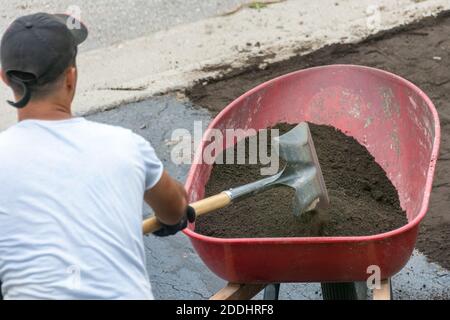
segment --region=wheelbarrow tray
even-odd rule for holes
[[[205,236],[195,232],[195,224],[184,231],[205,264],[218,276],[228,281],[238,283],[303,282],[332,282],[365,281],[371,273],[379,271],[382,279],[388,278],[402,269],[411,256],[417,237],[419,224],[427,210],[440,140],[440,129],[438,116],[433,104],[423,91],[407,80],[388,72],[368,67],[352,65],[331,65],[297,71],[266,82],[247,92],[228,105],[209,125],[209,129],[248,128],[261,129],[281,123],[297,123],[303,121],[334,126],[366,147],[383,169],[398,191],[401,205],[406,212],[408,222],[405,226],[385,233],[367,236],[329,237],[251,238],[226,239]],[[191,202],[203,198],[205,187],[213,166],[200,162],[201,152],[196,152],[196,159],[189,172],[186,185]],[[198,150],[202,151],[207,146],[208,142],[204,140]]]

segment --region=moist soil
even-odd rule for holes
[[[275,188],[245,199],[225,208],[199,218],[196,224],[196,231],[205,235],[224,238],[233,238],[323,236],[356,236],[371,235],[386,232],[402,226],[407,223],[406,215],[400,207],[397,192],[381,168],[365,148],[352,138],[331,127],[309,124],[330,199],[330,206],[328,210],[306,212],[298,217],[293,214],[293,204],[294,190],[288,187]],[[215,164],[206,189],[206,195],[212,195],[233,187],[261,179],[260,164]],[[281,124],[276,127],[281,134],[291,129],[293,125]],[[238,153],[235,145],[234,156]],[[280,168],[284,167],[284,163],[280,163]],[[248,145],[248,138],[244,142]],[[270,150],[270,143],[266,150]],[[249,158],[247,152],[246,163]]]
[[[240,95],[259,84],[282,74],[310,67],[337,63],[366,65],[386,70],[399,75],[413,82],[426,92],[437,108],[441,123],[441,139],[440,156],[438,160],[428,212],[421,224],[417,245],[418,249],[431,259],[450,270],[450,201],[450,36],[450,15],[448,11],[435,18],[428,18],[417,23],[373,36],[363,42],[353,45],[335,45],[327,47],[308,55],[298,56],[282,62],[270,65],[262,71],[255,64],[248,68],[236,70],[226,74],[219,80],[206,79],[208,83],[204,85],[205,80],[196,85],[186,93],[194,104],[208,108],[214,112],[219,111]]]

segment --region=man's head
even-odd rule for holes
[[[1,41],[0,53],[1,65],[1,75],[4,81],[13,91],[16,98],[16,102],[7,101],[16,108],[23,108],[30,102],[52,99],[64,104],[70,104],[74,96],[77,79],[76,62],[77,46],[87,38],[87,29],[82,23],[67,15],[55,15],[44,13],[38,13],[17,18],[5,32]]]

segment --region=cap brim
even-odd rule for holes
[[[65,14],[54,14],[53,16],[62,23],[66,25],[69,30],[72,34],[75,40],[77,45],[78,45],[85,41],[88,35],[88,30],[84,24],[79,20],[75,18],[72,16]]]

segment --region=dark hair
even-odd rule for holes
[[[42,84],[36,83],[27,85],[31,93],[31,100],[43,98],[48,96],[55,91],[63,78],[64,72],[49,80]],[[29,73],[14,71],[8,74],[20,79],[27,80],[32,80],[33,76]],[[23,87],[14,81],[10,81],[10,86],[14,93],[19,96],[23,96]],[[70,67],[76,67],[76,53],[69,63],[66,69]]]

